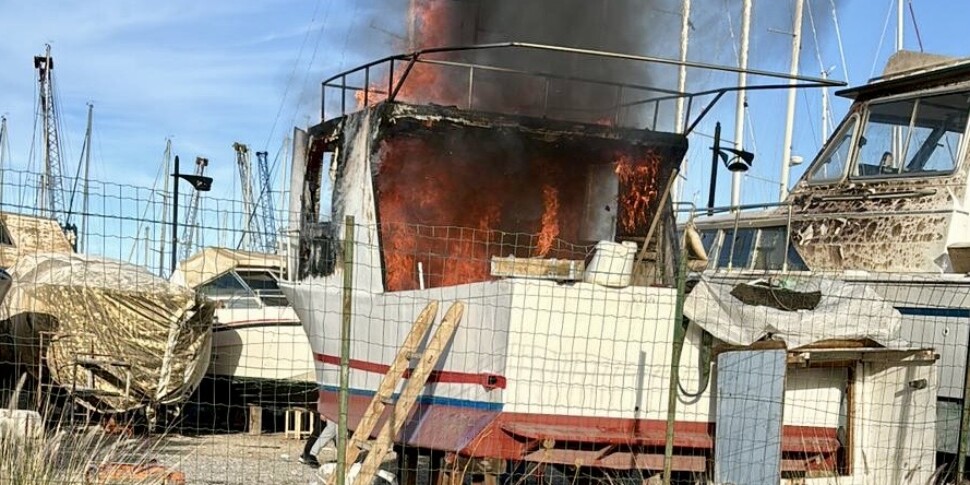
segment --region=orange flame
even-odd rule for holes
[[[630,234],[645,227],[649,222],[649,216],[648,211],[652,202],[658,195],[659,189],[656,174],[658,163],[635,163],[626,155],[620,155],[616,163],[615,172],[618,176],[620,184],[619,211],[619,220],[621,228]]]
[[[382,151],[381,173],[378,177],[379,207],[382,223],[382,238],[384,246],[387,291],[399,291],[419,288],[417,263],[422,264],[425,287],[440,287],[488,280],[490,276],[490,258],[499,245],[494,242],[501,217],[501,200],[490,200],[486,203],[475,203],[469,194],[463,194],[469,201],[453,200],[475,179],[473,175],[445,170],[430,174],[422,164],[409,163],[415,160],[436,160],[432,147],[419,140],[399,140]],[[464,209],[456,212],[457,205]]]
[[[456,105],[465,99],[463,93],[448,75],[457,73],[441,66],[417,63],[412,67],[397,96],[396,100],[421,103],[432,102],[436,104]],[[400,45],[399,49],[407,51],[428,47],[438,47],[452,44],[450,19],[448,3],[437,0],[417,0],[411,13],[414,24],[414,45]],[[365,97],[365,92],[361,90],[354,93],[358,109],[383,102],[389,97],[388,74],[384,73],[379,80],[373,78]],[[407,62],[398,61],[395,65],[391,84],[395,86],[401,81]]]
[[[537,257],[544,257],[548,254],[554,241],[560,232],[558,218],[559,205],[558,194],[558,190],[554,187],[550,185],[543,185],[542,194],[544,209],[541,219],[541,227],[537,244]]]

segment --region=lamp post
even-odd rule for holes
[[[711,167],[711,177],[708,202],[708,215],[713,215],[713,210],[715,203],[715,195],[717,182],[718,160],[720,159],[729,171],[733,173],[742,173],[747,171],[751,167],[754,158],[754,154],[750,152],[738,149],[721,147],[720,143],[721,139],[721,126],[719,122],[715,125],[714,141]]]
[[[177,263],[178,229],[178,209],[179,179],[183,179],[189,182],[196,191],[203,192],[211,191],[212,178],[204,176],[191,174],[181,174],[179,168],[179,157],[175,155],[174,162],[174,171],[172,175],[174,181],[172,205],[173,209],[172,218],[172,223],[171,273],[174,273]]]

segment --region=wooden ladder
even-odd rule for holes
[[[431,301],[418,317],[366,410],[347,445],[345,463],[348,471],[358,458],[362,449],[369,451],[353,484],[346,485],[370,485],[378,471],[381,464],[391,449],[394,437],[399,433],[445,348],[451,340],[463,315],[464,306],[460,301],[452,304],[423,352],[417,353],[418,347],[428,334],[437,315],[438,301]],[[413,358],[419,359],[396,402],[392,398],[394,392]],[[392,413],[374,440],[369,439],[385,409],[389,405],[393,405]],[[327,485],[334,485],[340,470],[336,470],[327,480]]]

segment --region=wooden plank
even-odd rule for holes
[[[463,314],[464,305],[460,302],[455,302],[449,309],[422,355],[418,364],[412,373],[392,412],[390,419],[385,423],[360,469],[360,473],[355,480],[356,484],[367,485],[371,484],[392,443],[393,438],[399,433],[438,361],[444,349],[452,339]]]
[[[262,435],[262,407],[255,405],[249,405],[249,435]]]
[[[430,330],[438,311],[438,301],[431,301],[418,316],[399,351],[382,380],[375,394],[347,444],[346,455],[346,463],[348,468],[358,459],[361,449],[369,439],[372,432],[384,411],[404,373],[408,369],[411,358],[416,352],[418,347]],[[336,484],[336,473],[327,480],[328,485]]]

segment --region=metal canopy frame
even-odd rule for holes
[[[327,121],[326,94],[328,89],[340,90],[340,116],[348,115],[347,92],[362,93],[362,106],[369,106],[373,94],[384,96],[385,101],[395,101],[416,64],[423,64],[468,69],[468,109],[474,109],[474,74],[476,70],[523,75],[545,80],[544,110],[548,109],[549,84],[552,80],[592,84],[616,89],[617,104],[605,109],[613,112],[612,121],[618,123],[621,111],[639,106],[654,105],[654,130],[656,127],[660,102],[686,99],[684,136],[691,133],[722,97],[731,92],[807,88],[844,87],[847,83],[814,77],[796,76],[768,71],[689,61],[685,62],[659,57],[523,42],[505,42],[482,44],[428,48],[381,58],[337,74],[323,81],[321,88],[321,121]],[[586,56],[592,59],[614,59],[646,64],[674,66],[732,73],[745,73],[750,76],[762,77],[783,82],[724,87],[693,92],[672,90],[650,85],[631,83],[529,70],[523,70],[492,65],[427,58],[429,55],[503,49],[539,51]],[[377,88],[371,84],[371,70],[385,65],[387,69],[386,89]],[[625,91],[642,91],[660,94],[631,102],[620,103]],[[695,99],[713,96],[701,109],[699,114],[691,121],[691,115]],[[363,86],[348,85],[348,77],[363,75]],[[396,63],[405,62],[403,71],[395,78]]]

